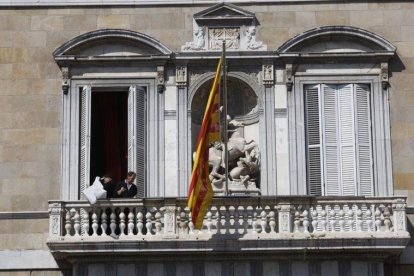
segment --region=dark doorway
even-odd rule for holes
[[[105,174],[111,174],[115,181],[120,181],[128,169],[127,151],[128,143],[127,139],[128,119],[127,111],[128,95],[128,91],[119,91],[115,92],[103,91],[92,91],[92,99],[91,104],[92,108],[91,119],[91,159],[90,169],[91,185],[96,176],[102,176]]]

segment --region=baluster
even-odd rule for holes
[[[385,208],[383,213],[384,217],[384,224],[386,228],[386,232],[390,232],[391,225],[390,214],[389,208],[388,206],[386,207]]]
[[[316,210],[316,206],[315,209],[312,210],[311,215],[311,220],[312,220],[311,222],[313,230],[313,232],[317,232],[318,231],[317,227],[318,223],[318,215]]]
[[[101,218],[101,226],[102,234],[100,235],[104,236],[108,236],[107,235],[106,231],[108,226],[107,221],[107,217],[108,217],[106,213],[106,210],[103,209],[102,211]],[[86,231],[87,233],[87,230]]]
[[[245,229],[245,219],[244,221],[245,208],[242,206],[238,206],[237,210],[238,214],[238,229],[237,233],[240,234],[244,234],[246,230]]]
[[[336,217],[336,213],[334,209],[334,206],[329,212],[329,218],[330,230],[331,232],[335,232]]]
[[[66,233],[65,236],[69,236],[72,234],[70,233],[72,228],[71,219],[71,214],[69,210],[67,210],[65,217],[65,229]]]
[[[138,236],[142,236],[143,234],[142,229],[143,231],[143,213],[140,211],[139,210],[136,216],[137,220],[136,227],[137,225],[137,234]]]
[[[121,211],[119,215],[120,222],[119,226],[120,230],[120,236],[124,236],[125,235],[125,231],[124,233],[126,227],[125,220],[125,216],[126,218],[124,211]]]
[[[339,220],[340,232],[344,232],[344,224],[345,222],[344,217],[345,213],[343,209],[343,206],[341,210],[340,208],[339,215]]]
[[[261,227],[261,233],[264,234],[266,233],[267,219],[267,215],[265,210],[262,210],[260,215],[261,219],[260,225]]]
[[[252,225],[252,232],[253,234],[257,234],[257,208],[254,208],[253,212]]]
[[[362,210],[358,208],[358,207],[357,205],[356,216],[356,230],[357,232],[361,232],[363,231],[362,226],[363,221],[362,220]]]
[[[179,226],[181,230],[180,232],[184,234],[189,234],[187,233],[188,223],[186,218],[186,214],[183,210],[182,212],[181,210],[179,219],[180,223],[179,221]]]
[[[133,235],[134,225],[134,215],[132,211],[131,209],[128,215],[128,235]]]
[[[109,235],[114,236],[116,236],[116,232],[115,234],[116,228],[116,217],[115,210],[111,210],[110,219],[110,224],[111,234]]]
[[[366,209],[368,210],[364,213],[366,213],[367,221],[367,229],[368,227],[367,231],[370,232],[372,231],[373,224],[372,217],[372,213],[370,209]]]
[[[146,223],[147,235],[153,235],[152,230],[152,214],[148,211],[146,214],[146,221],[147,221]]]
[[[354,213],[352,209],[350,208],[349,207],[348,216],[348,222],[349,230],[350,232],[354,231],[353,225],[354,219],[353,220]]]
[[[92,216],[92,228],[93,232],[92,236],[97,236],[98,224],[98,217],[95,210],[94,209]]]
[[[307,210],[305,209],[302,213],[303,221],[304,233],[309,233],[309,225],[308,214],[309,214]]]
[[[78,211],[79,210],[74,210],[75,213],[73,218],[74,220],[74,228],[75,232],[74,236],[80,236],[80,215]]]
[[[294,214],[294,231],[295,233],[299,233],[300,231],[299,232],[300,220],[300,213],[298,209],[297,209]]]
[[[234,233],[235,229],[235,221],[234,216],[235,212],[235,208],[234,206],[230,206],[229,208],[228,217],[229,217],[228,224],[228,232]]]
[[[379,207],[376,207],[375,214],[374,212],[375,216],[375,227],[377,232],[381,231],[380,230],[381,224],[381,210],[380,212]]]
[[[161,218],[162,217],[160,212],[158,210],[155,215],[155,227],[156,233],[154,234],[159,235],[161,234],[162,227]]]
[[[321,218],[320,222],[321,226],[321,231],[325,232],[326,231],[327,217],[327,213],[325,209],[322,209],[321,214]]]
[[[211,211],[208,211],[206,215],[206,221],[207,233],[209,234],[213,233],[211,232],[212,220],[212,215]]]
[[[220,232],[218,230],[219,225],[218,224],[218,211],[216,206],[212,206],[210,209],[212,222],[212,234]]]
[[[273,210],[269,212],[269,221],[270,233],[272,234],[276,233],[275,229],[276,223],[275,213]]]
[[[228,230],[228,224],[226,219],[227,215],[227,211],[226,206],[222,206],[219,208],[220,212],[220,217],[221,233],[219,234],[226,234]]]
[[[251,206],[247,206],[246,209],[247,222],[246,223],[246,233],[251,226],[253,230],[253,207]]]
[[[83,235],[88,236],[89,236],[89,212],[85,210],[84,214],[83,215],[83,227],[84,231]]]
[[[195,228],[194,224],[192,220],[192,215],[190,211],[188,218],[189,222],[188,225],[189,229],[189,233],[190,235],[194,235],[195,234],[194,232],[194,228]]]

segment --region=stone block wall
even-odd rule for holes
[[[60,71],[53,59],[52,52],[63,43],[80,34],[101,28],[122,28],[144,33],[157,39],[174,51],[179,51],[181,46],[192,39],[193,14],[205,9],[206,5],[167,6],[154,6],[58,7],[37,7],[0,8],[0,212],[47,211],[48,200],[60,198],[60,160],[62,100]],[[269,50],[276,50],[280,45],[294,36],[314,27],[332,25],[346,25],[363,28],[386,38],[397,47],[397,56],[391,63],[390,93],[392,154],[395,193],[409,195],[409,204],[414,204],[414,115],[414,3],[405,2],[355,3],[336,3],[332,1],[325,3],[266,4],[256,5],[248,3],[239,6],[255,13],[260,24],[257,35],[257,40],[267,44]],[[46,243],[48,223],[46,219],[19,220],[1,219],[0,228],[0,250],[47,250]]]

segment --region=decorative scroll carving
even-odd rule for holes
[[[382,86],[383,89],[387,89],[389,85],[389,77],[388,64],[387,62],[383,62],[382,64],[381,62],[381,76],[380,74]]]
[[[266,85],[273,85],[274,83],[274,69],[273,64],[266,64],[268,65],[263,65],[262,69],[263,73],[263,84]]]
[[[251,26],[247,28],[245,33],[246,37],[246,39],[247,49],[256,50],[266,50],[267,47],[261,42],[256,41],[256,26]]]
[[[209,30],[209,49],[212,50],[221,50],[222,46],[222,41],[225,40],[226,49],[239,49],[240,45],[240,29],[238,28],[212,28],[210,29]]]
[[[190,42],[185,42],[187,43],[183,46],[182,47],[182,51],[196,50],[195,51],[203,50],[205,45],[205,28],[203,27],[197,27],[194,31],[194,41]]]
[[[63,67],[61,68],[62,78],[62,91],[64,95],[68,94],[69,90],[69,81],[70,77],[69,68],[67,67]]]
[[[185,66],[177,66],[176,69],[176,82],[177,86],[186,86],[187,84],[187,67]]]
[[[286,79],[285,84],[286,82],[287,91],[290,92],[292,91],[293,83],[293,64],[286,64]]]

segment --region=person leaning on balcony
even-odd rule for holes
[[[101,178],[100,179],[101,184],[102,182],[103,187],[107,192],[107,197],[105,198],[113,198],[114,196],[115,186],[116,186],[115,182],[110,174],[106,174]]]
[[[136,173],[132,171],[129,171],[125,180],[118,182],[117,186],[116,186],[114,195],[118,198],[133,198],[137,193],[137,188],[134,183],[133,183],[136,177]]]

